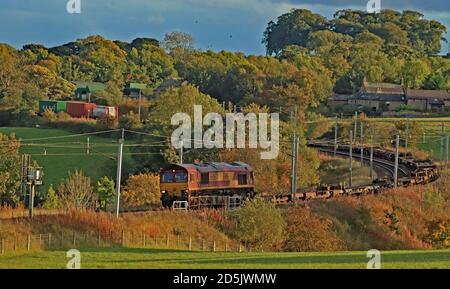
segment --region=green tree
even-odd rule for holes
[[[262,43],[265,44],[268,55],[279,54],[283,48],[289,45],[298,45],[306,47],[309,33],[320,30],[325,29],[328,22],[327,19],[318,14],[312,13],[311,11],[303,9],[292,9],[291,11],[278,17],[277,22],[270,21],[265,31]]]
[[[8,136],[0,133],[0,144],[1,142],[0,151],[0,205],[5,204],[15,206],[19,204],[20,198],[21,174],[21,159],[19,153],[20,144],[14,135]]]
[[[283,218],[279,210],[271,203],[259,198],[246,200],[240,209],[236,211],[234,217],[237,223],[236,229],[232,233],[233,236],[241,241],[246,247],[257,250],[264,249],[269,250],[280,245],[283,240],[283,236],[285,225]]]
[[[42,208],[47,209],[55,209],[59,207],[59,200],[56,192],[53,187],[53,185],[50,185],[45,196],[45,198]]]
[[[105,210],[106,210],[108,205],[114,203],[114,198],[116,194],[115,191],[115,181],[106,176],[104,176],[97,181],[96,186],[96,190],[98,197],[100,209]]]
[[[405,63],[401,69],[401,71],[405,81],[405,84],[410,88],[420,88],[430,73],[430,69],[424,61],[420,60],[412,60]]]

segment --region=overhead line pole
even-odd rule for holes
[[[394,187],[396,188],[398,185],[398,176],[399,158],[399,148],[400,138],[398,133],[396,136],[396,149],[395,154],[394,179]]]
[[[124,136],[124,129],[122,129],[122,136],[119,140],[118,152],[117,165],[116,188],[116,217],[119,217],[120,207],[120,203],[121,183],[122,163],[123,154]]]
[[[373,129],[371,132],[371,136],[370,153],[370,177],[372,181],[373,179],[373,157],[374,149],[373,144],[374,146],[374,142]]]
[[[364,124],[361,120],[360,125],[360,137],[361,143],[360,147],[361,155],[360,154],[361,160],[361,165],[363,165],[364,157],[364,145],[363,147],[364,143]]]
[[[349,156],[349,187],[352,187],[353,185],[353,165],[352,161],[353,155],[353,132],[354,131],[350,130],[350,137]]]
[[[338,118],[336,115],[336,121],[334,135],[334,157],[336,157],[337,153],[337,146],[338,148],[337,144],[338,130]]]

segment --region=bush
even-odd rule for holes
[[[95,209],[97,199],[94,193],[90,178],[84,175],[82,171],[76,171],[72,174],[69,173],[69,177],[64,180],[58,187],[58,193],[60,198],[61,204],[63,208],[71,210],[78,209]]]
[[[125,206],[136,207],[148,205],[159,205],[161,196],[159,186],[159,174],[143,173],[137,175],[133,175],[128,178],[126,185],[123,189],[122,197]]]
[[[114,203],[115,191],[115,184],[114,180],[111,179],[106,176],[97,181],[96,191],[98,195],[100,209],[106,210],[108,205]]]
[[[109,130],[117,128],[117,122],[115,118],[105,115],[103,115],[97,119],[96,126],[95,126],[97,130],[101,131],[102,130]]]
[[[58,119],[57,115],[53,110],[49,109],[45,109],[45,111],[43,113],[43,117],[46,122],[51,123],[55,123]]]
[[[246,247],[257,250],[278,249],[283,240],[284,226],[285,226],[283,218],[279,210],[271,203],[259,198],[255,198],[245,201],[241,208],[235,212],[233,216],[237,222],[236,227],[231,233],[235,238],[240,240]]]
[[[283,251],[290,251],[301,252],[306,251],[335,251],[342,250],[344,247],[343,242],[332,228],[332,221],[328,219],[323,219],[308,208],[302,207],[288,209],[284,215],[286,226],[286,231],[285,240],[283,244]]]
[[[121,116],[119,120],[119,127],[124,128],[130,130],[135,130],[139,129],[143,127],[143,125],[139,118],[139,115],[135,113],[132,111],[130,111],[130,112],[126,114]]]
[[[53,189],[53,185],[50,185],[45,196],[45,200],[42,206],[42,208],[47,209],[55,209],[59,207],[59,200],[55,190]]]

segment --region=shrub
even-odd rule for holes
[[[106,176],[98,180],[96,186],[96,191],[98,195],[100,209],[106,210],[108,205],[114,203],[115,191],[115,182]]]
[[[135,130],[139,129],[143,127],[143,125],[139,118],[139,115],[135,113],[132,111],[130,111],[130,112],[126,114],[121,116],[119,120],[119,127],[124,128],[130,130]]]
[[[277,249],[283,240],[284,226],[285,226],[283,218],[279,210],[271,203],[259,198],[255,198],[245,201],[241,208],[235,212],[233,216],[236,220],[236,228],[231,233],[235,238],[240,240],[245,246],[251,249],[261,250],[272,249]]]
[[[328,219],[324,219],[319,216],[306,207],[299,207],[287,210],[284,215],[286,226],[285,240],[283,244],[283,251],[290,251],[300,252],[305,251],[333,251],[342,250],[344,247],[343,242],[332,228],[332,221]]]
[[[76,171],[72,174],[69,173],[69,177],[64,180],[58,187],[58,191],[60,198],[62,207],[69,210],[78,209],[94,209],[96,204],[96,197],[93,191],[90,178],[84,175],[82,171]]]
[[[97,130],[107,130],[114,129],[117,127],[117,123],[116,119],[107,115],[103,115],[97,119],[96,126],[95,126]]]
[[[53,110],[49,109],[45,109],[45,111],[43,113],[43,117],[46,122],[51,123],[55,123],[58,119],[57,115]]]
[[[50,185],[45,196],[45,200],[42,206],[42,208],[47,209],[55,209],[59,207],[59,200],[55,190],[53,189],[53,185]]]
[[[128,178],[126,185],[123,190],[122,197],[125,206],[130,206],[135,207],[149,205],[160,205],[160,199],[159,178],[158,174],[142,173],[137,175],[133,175]]]

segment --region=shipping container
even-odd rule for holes
[[[115,119],[118,119],[118,107],[111,106],[107,106],[97,105],[97,106],[94,110],[93,114],[94,118],[98,118],[103,116],[105,115]]]
[[[42,114],[48,109],[54,111],[55,113],[62,112],[66,112],[67,107],[66,102],[67,101],[62,101],[46,100],[43,100],[39,101],[39,113]]]
[[[69,101],[71,102],[67,102],[67,112],[70,116],[75,117],[93,118],[93,112],[97,105],[93,103],[89,103],[81,102]]]

